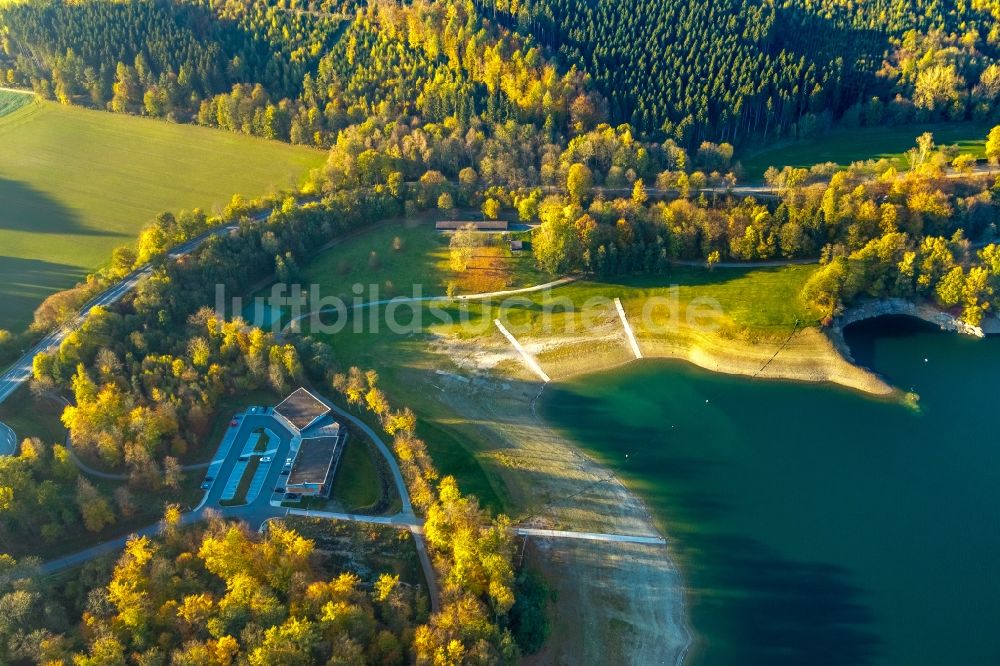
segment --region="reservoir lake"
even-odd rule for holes
[[[884,318],[851,326],[846,335],[856,361],[881,373],[894,386],[919,394],[918,408],[828,385],[759,380],[710,373],[678,361],[645,361],[549,387],[540,408],[546,419],[615,471],[646,501],[666,536],[688,589],[685,601],[696,642],[687,664],[998,664],[1000,660],[1000,441],[998,434],[998,389],[1000,385],[1000,338],[981,340],[936,331],[908,318]]]

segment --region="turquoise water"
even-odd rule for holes
[[[1000,382],[1000,339],[976,340],[929,331],[907,321],[885,319],[857,326],[848,336],[858,360],[880,371],[894,384],[920,394],[920,411],[829,386],[751,380],[708,373],[678,362],[645,362],[553,387],[541,405],[546,417],[617,471],[646,499],[667,533],[689,589],[689,615],[698,640],[688,664],[999,664],[1000,658],[1000,440],[997,436],[997,389]]]

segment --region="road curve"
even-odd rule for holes
[[[17,440],[14,430],[0,421],[0,456],[7,456],[14,455],[17,451]]]
[[[73,331],[77,330],[96,307],[106,307],[119,301],[127,294],[135,290],[140,281],[152,273],[152,267],[148,264],[137,269],[109,288],[85,304],[73,318],[47,334],[26,352],[11,366],[0,375],[0,405],[32,377],[33,358],[40,353],[57,348]],[[169,250],[167,256],[173,260],[188,255],[211,238],[225,235],[239,228],[239,222],[231,222],[206,232]],[[270,210],[251,216],[250,220],[259,221],[269,216]],[[0,455],[8,455],[1,445]]]

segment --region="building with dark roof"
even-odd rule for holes
[[[296,431],[302,433],[330,412],[330,408],[304,388],[299,388],[291,394],[274,409],[274,413],[282,418]]]
[[[300,494],[305,497],[329,497],[333,480],[346,438],[346,431],[338,422],[332,421],[312,428],[307,435],[303,435],[289,475],[286,484],[286,492]]]

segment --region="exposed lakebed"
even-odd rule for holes
[[[550,421],[615,470],[647,501],[670,541],[690,592],[688,613],[698,640],[688,663],[857,664],[1000,663],[1000,576],[994,575],[1000,552],[1000,447],[995,413],[1000,382],[1000,339],[977,340],[931,330],[910,319],[884,318],[849,327],[847,336],[856,360],[884,374],[892,384],[920,395],[919,410],[831,386],[757,380],[712,374],[678,362],[648,361],[549,387],[541,410]]]

